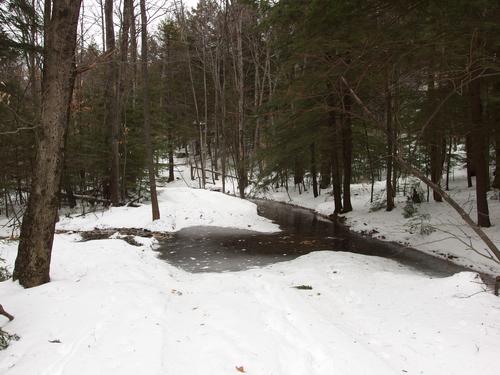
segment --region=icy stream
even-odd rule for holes
[[[158,249],[161,258],[178,267],[190,272],[220,272],[237,271],[264,266],[283,261],[290,260],[313,251],[325,250],[344,251],[388,258],[398,261],[401,267],[408,267],[432,276],[439,277],[448,276],[465,269],[449,262],[400,245],[364,237],[349,231],[345,228],[306,209],[291,206],[277,202],[256,199],[259,214],[279,224],[282,232],[268,234],[246,230],[216,227],[192,227],[183,229],[175,234],[172,239],[164,242]]]

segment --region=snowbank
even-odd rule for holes
[[[148,242],[142,247],[134,247],[119,239],[79,242],[76,235],[58,235],[54,245],[51,283],[26,291],[11,281],[0,283],[0,301],[17,318],[10,323],[0,316],[3,329],[22,336],[0,355],[0,374],[153,374],[172,375],[239,374],[238,368],[249,374],[302,375],[347,374],[453,374],[496,373],[500,332],[500,299],[483,292],[484,287],[474,273],[462,273],[445,279],[432,279],[408,270],[389,260],[346,253],[319,252],[265,268],[233,273],[188,274],[157,259]],[[12,265],[15,255],[15,243],[2,242],[0,246],[0,255]],[[311,290],[295,289],[301,285],[312,286]]]
[[[161,231],[174,232],[190,226],[208,226],[231,227],[262,232],[274,232],[279,231],[279,226],[257,214],[256,205],[248,201],[220,193],[204,190],[185,187],[159,189],[159,196],[160,220],[152,221],[150,204],[144,204],[139,207],[113,207],[108,210],[90,213],[83,217],[61,217],[56,229],[77,230],[91,230],[95,228],[143,228],[153,231]]]

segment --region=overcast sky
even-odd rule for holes
[[[83,20],[84,37],[85,45],[89,45],[90,43],[94,42],[101,46],[102,45],[101,18],[101,13],[99,0],[83,0],[82,5],[81,16]],[[152,34],[155,32],[159,22],[167,17],[172,16],[175,8],[174,4],[174,0],[146,0],[146,6],[148,10],[148,16],[149,24],[148,31]],[[119,21],[118,15],[123,9],[123,0],[114,0],[115,22],[115,33],[118,33]],[[187,10],[195,7],[199,0],[181,0]],[[139,17],[139,1],[135,0],[136,16]],[[178,5],[180,5],[180,0],[176,0]]]

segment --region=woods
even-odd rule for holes
[[[358,1],[288,0],[201,0],[193,10],[178,0],[158,11],[154,2],[105,0],[94,7],[83,7],[79,23],[79,2],[10,0],[1,5],[0,54],[0,144],[0,204],[3,215],[24,217],[15,276],[25,287],[47,282],[53,231],[59,206],[73,206],[83,198],[119,206],[146,196],[152,203],[152,219],[159,219],[156,185],[162,169],[170,170],[166,183],[174,180],[175,153],[186,154],[199,188],[207,188],[220,178],[223,192],[231,191],[243,198],[256,192],[292,185],[300,191],[312,188],[315,196],[332,194],[336,215],[352,211],[350,184],[364,181],[373,187],[376,181],[385,181],[385,193],[379,204],[387,211],[393,210],[402,179],[415,175],[434,191],[431,198],[438,204],[451,199],[446,193],[452,165],[465,165],[475,192],[477,218],[463,218],[485,236],[480,227],[490,227],[489,207],[488,192],[499,187],[500,82],[498,4],[494,1],[413,1],[401,3],[381,0]],[[97,28],[82,16],[94,17]]]

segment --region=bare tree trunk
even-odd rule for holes
[[[449,138],[449,142],[447,155],[446,160],[446,185],[445,190],[448,191],[449,191],[449,180],[451,168],[452,145],[453,141],[453,140],[451,136]]]
[[[207,163],[207,149],[209,141],[207,141],[208,125],[208,99],[207,76],[206,48],[205,34],[205,30],[203,27],[202,34],[202,57],[203,77],[204,99],[204,120],[203,129],[201,133],[200,142],[201,160],[202,174],[205,184],[206,182],[206,175],[205,171]]]
[[[105,25],[106,23],[104,12],[103,1],[101,0],[99,0],[100,13],[101,17],[101,28],[102,44],[103,52],[107,50],[106,39]],[[50,1],[45,1],[46,3],[50,3]]]
[[[465,141],[466,153],[466,160],[467,180],[467,184],[469,188],[473,186],[472,179],[472,177],[476,175],[473,160],[472,142],[470,134],[467,134],[466,137]]]
[[[163,34],[163,39],[162,64],[162,68],[161,77],[163,84],[163,98],[162,105],[164,113],[167,123],[166,122],[167,134],[167,149],[169,161],[169,173],[167,182],[171,182],[175,180],[174,173],[174,149],[172,130],[172,126],[168,117],[168,109],[170,97],[169,92],[168,81],[167,77],[168,77],[169,52],[170,44],[170,37],[168,29],[164,27]]]
[[[342,156],[342,151],[341,128],[338,123],[338,116],[334,109],[336,105],[335,100],[334,93],[330,92],[328,99],[328,103],[331,108],[329,112],[330,125],[333,136],[331,148],[331,171],[334,201],[335,208],[334,209],[334,213],[342,213],[342,176],[340,163]],[[333,86],[329,88],[333,91]]]
[[[245,189],[247,185],[246,154],[245,137],[244,99],[245,93],[244,78],[243,47],[242,43],[243,39],[242,31],[243,25],[243,8],[240,6],[238,10],[238,18],[236,24],[236,31],[237,69],[236,79],[238,98],[238,150],[237,154],[238,158],[239,193],[241,198],[245,198]]]
[[[374,194],[375,174],[375,170],[373,165],[373,161],[372,154],[370,150],[368,134],[366,123],[363,122],[363,126],[365,138],[365,146],[369,169],[370,171],[370,181],[371,185],[370,194],[370,203],[373,203]]]
[[[471,105],[471,138],[472,160],[476,174],[476,198],[478,221],[478,225],[482,227],[491,227],[487,197],[487,191],[489,183],[489,173],[487,160],[485,154],[488,148],[488,144],[486,138],[482,116],[481,87],[481,83],[480,79],[476,79],[469,84],[469,90]]]
[[[316,156],[316,149],[314,141],[310,146],[311,160],[311,171],[313,187],[313,194],[315,198],[319,196],[318,189],[317,175]]]
[[[227,114],[226,90],[227,80],[227,58],[229,54],[229,44],[227,38],[229,34],[228,15],[228,9],[229,7],[228,0],[225,0],[224,15],[224,27],[223,25],[224,34],[222,37],[223,43],[221,76],[222,82],[220,89],[221,113],[221,141],[222,145],[221,152],[221,167],[222,189],[223,193],[226,193],[226,186],[227,152],[226,128]]]
[[[496,159],[495,175],[494,180],[492,184],[492,187],[496,189],[500,189],[500,124],[498,123],[496,124],[495,135],[495,161]]]
[[[109,186],[110,200],[114,206],[118,206],[121,200],[120,187],[119,183],[120,175],[119,134],[119,123],[116,118],[118,114],[118,94],[119,67],[117,61],[117,57],[114,30],[113,15],[113,0],[106,0],[104,5],[106,24],[106,37],[107,53],[111,54],[111,59],[108,66],[106,92],[105,94],[106,104],[105,127],[111,129],[111,162]]]
[[[191,60],[191,56],[188,45],[186,31],[187,33],[187,27],[185,19],[184,10],[181,1],[181,10],[176,9],[178,20],[180,24],[181,33],[181,37],[183,41],[186,45],[186,56],[191,86],[191,90],[195,109],[196,121],[196,126],[200,128],[200,142],[202,143],[202,138],[201,123],[198,102],[195,87],[192,65]],[[200,147],[200,155],[202,167],[200,184],[201,183],[200,187],[204,189],[206,180],[205,175],[203,153],[203,144],[201,144]],[[193,151],[193,158],[195,158],[196,153]]]
[[[496,189],[500,189],[500,109],[498,105],[497,105],[493,119],[494,123],[493,128],[495,139],[495,169],[493,182],[491,186]],[[500,82],[497,77],[497,81],[494,89],[495,91],[495,95],[500,95]],[[500,49],[497,53],[500,53]]]
[[[79,13],[82,0],[76,1],[54,2],[53,7],[45,19],[47,22],[44,26],[46,32],[44,56],[44,67],[42,109],[40,125],[41,130],[40,139],[36,147],[36,157],[31,190],[21,229],[20,239],[13,277],[25,287],[34,287],[50,281],[50,268],[51,252],[58,213],[61,178],[64,161],[64,150],[69,118],[69,109],[75,77],[74,57]]]
[[[136,22],[135,11],[133,4],[130,11],[130,44],[131,54],[130,52],[132,71],[132,104],[134,108],[136,104],[137,90],[137,53],[138,55]]]
[[[427,146],[430,163],[430,173],[432,182],[433,182],[439,185],[441,184],[442,173],[444,158],[443,148],[444,136],[442,129],[440,129],[439,118],[435,115],[427,127],[424,132],[424,138]],[[435,87],[434,73],[432,73],[429,78],[428,85],[427,99],[431,106],[440,101],[436,100],[439,99]],[[442,197],[437,192],[433,191],[433,199],[437,202],[442,202]],[[444,148],[446,145],[444,142]]]
[[[155,177],[153,151],[153,147],[151,138],[150,119],[149,79],[148,66],[148,45],[147,22],[147,18],[145,0],[140,0],[141,24],[141,67],[143,82],[143,99],[144,131],[144,135],[147,158],[146,162],[148,169],[150,190],[152,207],[152,217],[154,221],[160,219],[160,214],[157,195]]]
[[[390,75],[389,68],[387,68],[385,87],[385,96],[386,106],[385,110],[386,124],[386,130],[387,138],[386,136],[387,145],[386,168],[386,187],[387,205],[386,210],[391,212],[395,205],[394,202],[394,194],[392,182],[393,165],[394,147],[393,133],[392,114],[392,99],[390,87],[389,83]]]
[[[345,95],[343,104],[344,108],[344,113],[342,119],[342,141],[343,163],[343,212],[348,212],[352,211],[350,187],[352,176],[352,150],[353,146],[352,141],[352,134],[351,109],[351,99],[349,95]]]

